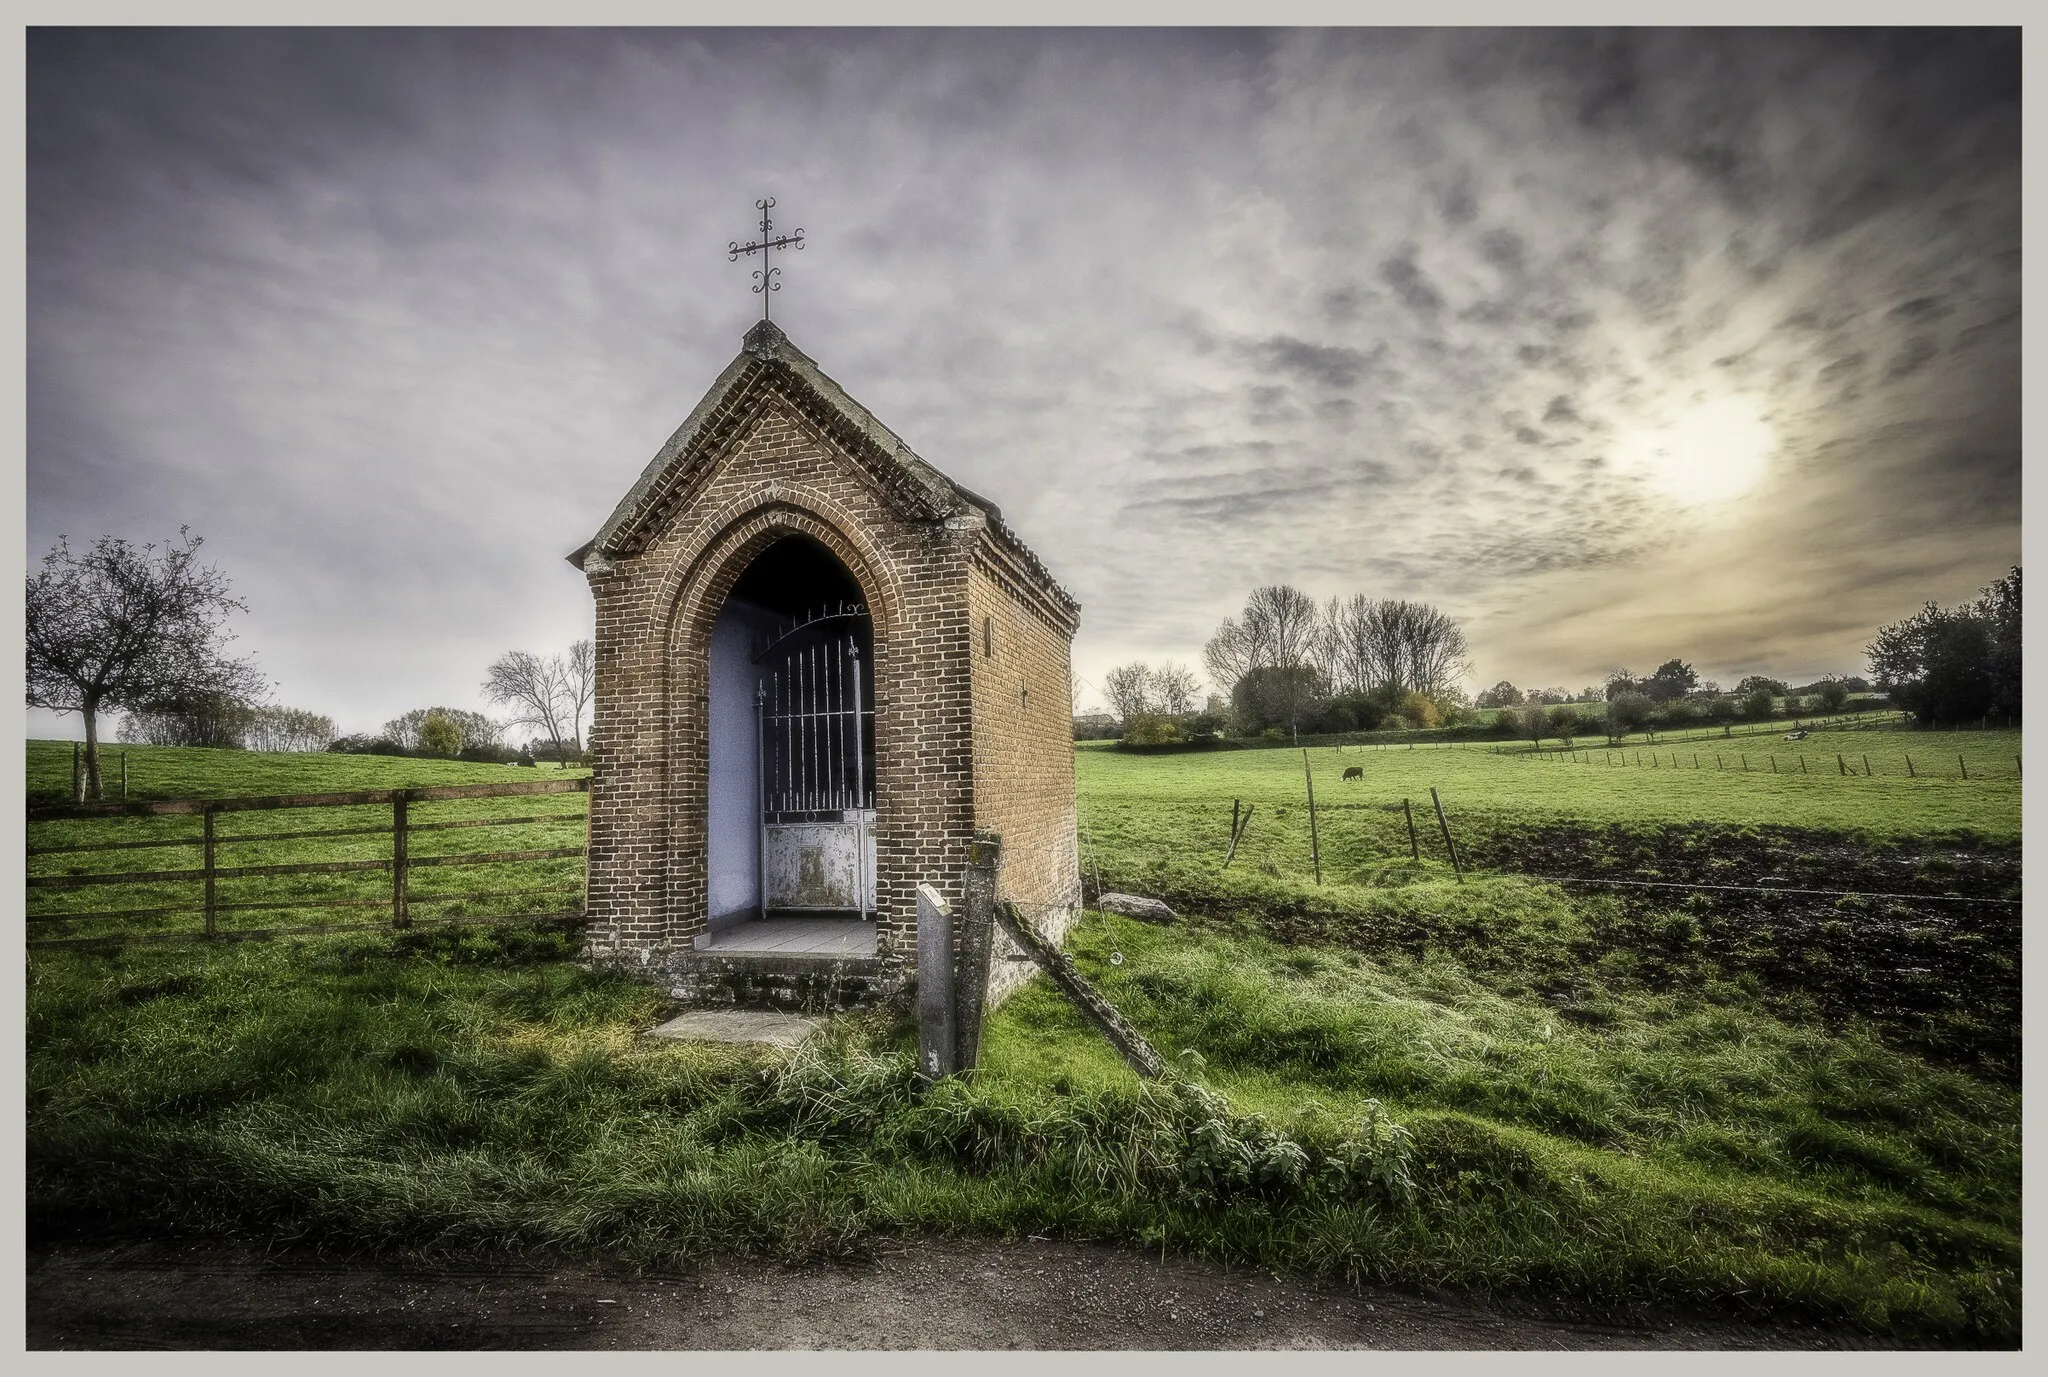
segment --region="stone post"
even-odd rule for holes
[[[968,1070],[977,1065],[994,939],[996,874],[1001,856],[1001,838],[993,832],[979,831],[968,849],[959,940],[959,958],[955,975],[957,1069]]]
[[[932,1081],[954,1073],[956,1066],[955,988],[952,913],[943,898],[928,883],[917,886],[917,965],[920,1073]]]

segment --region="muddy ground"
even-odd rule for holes
[[[636,1273],[589,1263],[324,1257],[309,1250],[264,1251],[234,1244],[101,1241],[37,1243],[27,1253],[27,1346],[41,1350],[172,1349],[1305,1349],[1850,1349],[1906,1346],[1846,1329],[1673,1311],[1598,1312],[1570,1304],[1496,1303],[1444,1293],[1318,1287],[1274,1275],[1096,1245],[1051,1241],[931,1240],[885,1244],[872,1261],[791,1266],[756,1260],[721,1261],[693,1271]]]
[[[1642,950],[1670,978],[1705,961],[1731,974],[1754,974],[1766,989],[1828,1017],[1868,1019],[1911,1050],[2001,1080],[2017,1080],[2020,1061],[2020,906],[2021,860],[2018,848],[1971,842],[1877,842],[1794,828],[1745,828],[1697,824],[1634,831],[1617,826],[1550,825],[1490,834],[1473,847],[1475,864],[1532,875],[1723,886],[1694,890],[1586,884],[1576,892],[1609,894],[1619,899],[1624,921],[1604,937]],[[1780,891],[1856,891],[1860,898]]]

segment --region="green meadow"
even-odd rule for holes
[[[1089,858],[1111,882],[1165,876],[1200,901],[1171,929],[1091,913],[1069,939],[1076,961],[1175,1066],[1167,1082],[1142,1084],[1046,982],[1033,982],[995,1012],[975,1074],[930,1087],[914,1075],[915,1028],[900,1009],[840,1018],[794,1058],[643,1037],[672,1008],[659,989],[577,963],[571,935],[543,927],[447,927],[225,943],[36,950],[28,962],[28,1197],[31,1234],[84,1225],[385,1248],[562,1253],[664,1263],[735,1251],[794,1256],[856,1255],[895,1235],[966,1232],[1096,1239],[1320,1276],[1613,1303],[1695,1304],[1991,1347],[2018,1343],[2021,1101],[2015,1079],[1924,1053],[1883,1008],[1840,1010],[1716,945],[1717,909],[1619,899],[1487,870],[1458,882],[1440,850],[1412,863],[1398,800],[1441,792],[1454,829],[1498,838],[1560,819],[1636,828],[1795,829],[1861,846],[1967,834],[1996,851],[2017,833],[2018,785],[1994,770],[2017,734],[1969,733],[1958,744],[1974,778],[1895,778],[1882,762],[1922,756],[1927,734],[1842,731],[1872,776],[1673,770],[1463,750],[1312,750],[1325,884],[1311,877],[1301,753],[1282,749],[1139,755],[1084,748],[1077,763]],[[392,787],[535,772],[403,760],[178,753],[193,793]],[[1259,806],[1237,861],[1222,870],[1232,798]],[[1842,910],[1840,954],[1859,951],[1856,911]],[[479,802],[581,807],[573,797]],[[1916,941],[1961,942],[1937,926]]]

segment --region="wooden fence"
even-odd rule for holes
[[[92,886],[188,883],[199,887],[198,902],[28,916],[29,927],[201,913],[204,928],[197,932],[147,933],[29,940],[30,947],[253,938],[290,934],[410,927],[418,923],[578,922],[582,917],[582,884],[423,895],[410,891],[410,874],[417,869],[560,859],[584,856],[586,846],[410,856],[409,839],[417,833],[445,830],[561,823],[579,813],[421,821],[408,818],[409,805],[436,801],[589,792],[589,778],[286,796],[54,805],[30,808],[28,822],[80,821],[195,814],[201,818],[200,835],[27,847],[28,856],[182,847],[200,849],[203,863],[197,868],[27,876],[29,890],[66,890]],[[391,872],[388,898],[297,897],[250,902],[221,902],[216,887],[224,879],[378,871]],[[219,849],[243,844],[385,835],[393,838],[390,858],[265,865],[220,865]],[[215,819],[228,812],[389,806],[392,820],[376,826],[218,834]],[[555,912],[445,919],[415,919],[414,905],[570,892],[579,895],[575,908]],[[226,928],[219,922],[223,913],[365,907],[390,909],[388,921],[260,929]]]

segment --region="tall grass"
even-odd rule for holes
[[[791,1061],[736,1048],[656,1043],[637,1035],[667,1011],[657,990],[566,962],[558,934],[445,930],[208,950],[145,949],[39,957],[29,970],[29,1201],[36,1231],[87,1218],[156,1230],[236,1231],[349,1246],[571,1250],[653,1262],[725,1252],[844,1254],[900,1231],[1058,1232],[1345,1278],[1565,1291],[1587,1297],[1746,1301],[1968,1342],[2009,1343],[2017,1329],[2017,1097],[1926,1067],[1858,1035],[1781,1024],[1733,988],[1690,999],[1608,989],[1604,1024],[1581,1028],[1473,980],[1457,963],[1283,946],[1249,933],[1163,931],[1092,918],[1076,942],[1080,960],[1177,1064],[1175,1079],[1142,1086],[1049,988],[1030,986],[993,1017],[982,1070],[928,1089],[914,1075],[909,1025],[882,1014],[848,1021]]]

